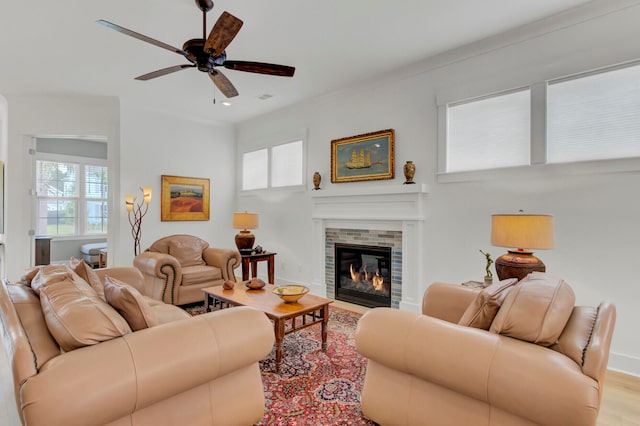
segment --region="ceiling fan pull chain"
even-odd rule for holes
[[[213,103],[215,106],[216,102],[216,86],[214,83],[214,90]]]

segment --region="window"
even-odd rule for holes
[[[303,160],[304,156],[302,139],[296,141],[272,146],[268,148],[247,152],[242,155],[242,190],[248,190],[263,189],[271,187],[276,188],[300,186],[304,184],[303,177]]]
[[[443,173],[475,171],[534,164],[548,165],[573,163],[572,170],[594,171],[592,167],[579,166],[579,162],[603,160],[636,159],[634,162],[609,162],[599,168],[609,171],[638,170],[640,155],[640,63],[630,63],[533,84],[527,89],[478,98],[468,101],[447,104],[440,107],[440,123],[444,131],[438,145],[443,149],[440,154],[439,167]],[[456,181],[457,177],[446,178],[441,181]],[[459,176],[463,179],[468,178],[469,174]]]
[[[266,188],[267,186],[268,153],[267,149],[262,149],[257,151],[249,152],[243,154],[242,171],[242,190],[248,190]]]
[[[36,160],[37,221],[36,230],[37,235],[58,236],[68,236],[105,234],[107,230],[107,211],[108,173],[108,167],[68,161]]]
[[[451,172],[488,169],[526,165],[530,164],[530,134],[531,100],[530,89],[520,90],[449,105],[447,109],[447,156],[446,171]]]
[[[640,66],[639,65],[549,82],[547,90],[547,159],[549,163],[562,163],[580,161],[636,157],[640,157]]]
[[[275,146],[271,149],[271,187],[297,186],[303,184],[302,177],[303,170],[302,163],[303,154],[302,145],[302,141],[297,141]]]

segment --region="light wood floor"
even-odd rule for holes
[[[605,378],[604,392],[597,426],[640,426],[640,377],[632,376],[609,370]],[[0,426],[20,426],[16,408],[11,373],[4,347],[0,351]],[[358,312],[365,312],[367,308],[336,301],[333,305]]]

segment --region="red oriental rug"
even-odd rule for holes
[[[366,359],[356,352],[354,340],[355,329],[360,314],[331,306],[328,327],[328,343],[326,352],[321,350],[321,339],[320,326],[313,326],[285,336],[283,343],[283,358],[280,373],[275,373],[275,350],[260,362],[265,394],[265,417],[256,425],[279,425],[283,426],[314,425],[374,425],[363,417],[360,408],[360,396],[366,368]],[[187,309],[193,314],[202,313],[202,306]]]

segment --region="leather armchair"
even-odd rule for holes
[[[242,260],[239,252],[235,249],[218,248],[210,247],[207,242],[195,236],[179,234],[165,237],[156,241],[142,253],[134,258],[133,265],[142,272],[144,279],[144,287],[141,291],[146,295],[169,304],[180,305],[201,301],[204,297],[201,289],[222,284],[227,280],[236,281],[234,271],[240,265]]]
[[[356,334],[357,350],[369,360],[361,398],[363,415],[381,425],[448,425],[453,424],[476,425],[595,425],[601,400],[603,382],[615,320],[615,307],[605,302],[595,307],[576,306],[569,309],[570,315],[556,342],[549,346],[532,343],[487,330],[459,325],[458,322],[480,291],[453,284],[434,283],[425,291],[422,314],[377,307],[365,313],[359,322]]]

